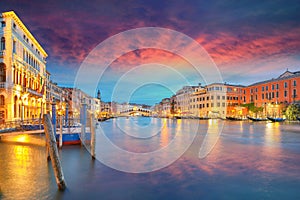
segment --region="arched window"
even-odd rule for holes
[[[4,95],[0,95],[0,106],[4,106],[5,104],[5,99]]]
[[[5,37],[2,37],[1,40],[1,48],[0,46],[1,50],[5,50]]]
[[[14,98],[14,116],[16,119],[17,115],[17,101],[18,99],[16,95]]]
[[[6,82],[6,67],[4,63],[0,63],[0,82]]]

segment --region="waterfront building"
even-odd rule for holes
[[[161,110],[162,108],[161,116],[164,117],[170,117],[171,113],[171,105],[170,98],[164,98],[163,100],[162,98],[161,105]]]
[[[226,99],[227,97],[226,106],[227,106],[226,111],[226,116],[235,117],[241,118],[246,116],[247,114],[247,108],[240,105],[244,104],[243,103],[243,95],[245,90],[245,86],[240,85],[236,85],[228,84],[225,83],[226,91]]]
[[[287,70],[282,74],[279,77],[268,80],[255,83],[250,85],[245,88],[243,98],[244,103],[248,104],[253,102],[255,106],[259,107],[263,107],[265,116],[274,116],[274,117],[283,115],[283,110],[288,104],[295,103],[300,103],[300,94],[299,96],[300,88],[300,71],[295,72],[291,72]]]
[[[226,102],[226,86],[222,83],[214,83],[207,86],[206,87],[207,92],[206,99],[205,104],[206,102],[207,107],[201,109],[205,109],[209,118],[226,118],[227,107]]]
[[[112,115],[111,104],[111,102],[101,102],[101,109],[100,116],[103,117],[108,117]]]
[[[177,91],[176,94],[176,108],[175,112],[180,116],[191,116],[192,114],[190,110],[190,103],[191,96],[194,92],[198,91],[201,86],[184,86],[184,87]]]
[[[35,38],[19,18],[13,11],[5,12],[0,15],[1,26],[0,27],[0,36],[1,40],[0,51],[0,122],[30,119],[35,118],[40,118],[42,114],[46,112],[46,93],[45,89],[46,75],[46,59],[48,55]]]
[[[207,106],[206,99],[208,95],[207,94],[206,88],[202,87],[198,87],[200,88],[196,88],[196,89],[190,96],[190,112],[192,116],[197,117],[207,117]]]

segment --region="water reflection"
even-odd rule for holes
[[[68,191],[63,193],[57,193],[57,189],[51,166],[46,160],[45,147],[43,146],[12,142],[0,142],[0,183],[2,191],[0,198],[15,199],[53,199],[57,198],[68,199],[96,199],[100,197],[104,199],[232,199],[300,199],[299,189],[300,181],[300,140],[299,125],[288,125],[277,123],[254,123],[242,122],[242,129],[241,122],[225,122],[222,134],[212,151],[205,159],[198,159],[199,148],[204,140],[205,134],[209,127],[219,130],[219,120],[212,121],[184,120],[167,120],[155,119],[158,125],[164,124],[163,131],[146,143],[142,140],[137,140],[120,132],[114,120],[103,122],[103,126],[108,136],[114,143],[130,150],[143,151],[151,151],[161,148],[170,143],[178,132],[180,143],[191,137],[189,130],[194,130],[199,123],[199,131],[191,147],[177,160],[172,164],[158,171],[145,174],[134,174],[120,172],[109,168],[97,161],[91,163],[91,156],[80,146],[64,147],[60,153],[67,183]],[[166,158],[167,154],[163,153],[151,161],[158,162]],[[125,161],[119,161],[120,165],[132,162],[137,158],[132,157]],[[113,159],[120,159],[108,150],[107,154]],[[97,138],[96,147],[103,145],[101,138]],[[26,141],[26,137],[13,140]],[[176,153],[177,149],[175,145],[172,151]],[[29,140],[33,141],[30,135]]]
[[[51,188],[49,184],[51,174],[47,170],[47,166],[45,150],[44,146],[35,145],[28,142],[33,138],[33,142],[36,138],[29,136],[24,136],[10,138],[11,141],[17,141],[15,142],[9,142],[5,141],[5,143],[0,143],[1,150],[0,153],[0,180],[3,196],[9,199],[35,199],[37,194],[43,196],[47,196]],[[23,144],[15,143],[17,142],[21,142]]]

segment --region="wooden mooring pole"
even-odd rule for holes
[[[60,116],[60,128],[59,143],[59,148],[62,148],[62,139],[63,135],[62,137],[63,133],[63,116]]]
[[[95,159],[96,156],[95,151],[95,145],[96,141],[95,136],[95,126],[94,115],[93,113],[89,116],[91,116],[90,119],[90,123],[91,139],[91,153],[92,159]]]
[[[67,187],[66,186],[62,169],[61,164],[58,153],[58,150],[55,137],[53,128],[49,114],[44,114],[43,117],[43,122],[45,131],[46,141],[47,148],[48,148],[54,173],[56,180],[57,185],[59,189],[59,190],[63,190]]]

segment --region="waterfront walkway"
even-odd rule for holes
[[[33,130],[31,131],[16,131],[12,132],[0,133],[0,137],[3,136],[12,136],[26,134],[39,134],[44,133],[44,130]]]

